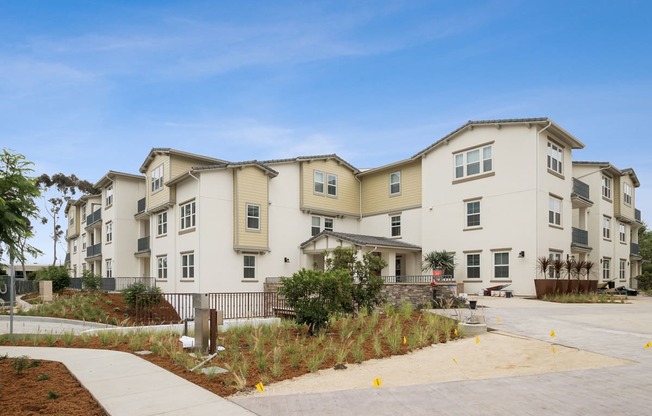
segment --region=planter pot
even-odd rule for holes
[[[536,295],[538,299],[542,299],[544,296],[553,294],[555,290],[556,280],[548,279],[534,279]]]
[[[586,280],[580,280],[579,283],[579,293],[585,294],[589,293],[589,285],[590,281]]]
[[[569,281],[565,279],[558,279],[555,288],[555,292],[559,294],[565,294],[569,293]]]
[[[469,300],[469,308],[473,310],[475,310],[477,305],[477,300]]]
[[[580,281],[576,279],[572,279],[568,281],[568,287],[569,293],[575,293],[573,294],[580,293],[580,288],[579,290],[580,285]]]
[[[588,285],[589,283],[588,289],[589,293],[594,293],[597,291],[598,281],[599,280],[588,280]]]

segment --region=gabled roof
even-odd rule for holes
[[[632,168],[625,168],[620,172],[624,175],[629,175],[635,187],[639,187],[640,183],[637,176],[635,172]]]
[[[250,166],[255,167],[259,169],[272,178],[278,176],[278,172],[257,161],[244,161],[242,162],[226,163],[211,165],[191,167],[191,170],[172,179],[165,184],[168,186],[176,184],[192,176],[192,173],[200,173],[203,171],[209,171],[233,169]]]
[[[539,118],[504,119],[486,120],[471,120],[411,157],[412,159],[423,156],[440,145],[445,144],[467,129],[471,129],[476,126],[483,126],[492,125],[498,127],[505,125],[514,125],[518,124],[525,125],[533,125],[545,127],[552,133],[568,144],[574,149],[580,149],[584,148],[584,144],[559,126],[547,117]]]
[[[616,167],[609,162],[589,161],[573,161],[571,164],[581,166],[593,166],[597,167],[602,171],[607,171],[613,175],[618,176],[622,174],[621,170]]]
[[[118,177],[122,177],[128,179],[132,179],[144,181],[145,177],[141,175],[137,175],[126,173],[114,171],[111,170],[101,178],[94,186],[96,188],[102,188],[110,184]]]
[[[344,233],[325,230],[314,236],[300,245],[300,248],[304,248],[316,240],[329,236],[340,240],[347,241],[356,245],[363,246],[367,246],[391,248],[396,248],[412,250],[421,250],[421,247],[398,240],[384,237],[345,233]]]
[[[152,162],[156,155],[162,155],[178,156],[186,158],[194,159],[200,161],[206,162],[210,164],[217,164],[228,163],[228,161],[191,153],[169,148],[152,148],[149,153],[139,170],[141,173],[145,173],[150,163]]]
[[[326,160],[333,159],[350,169],[355,175],[361,171],[356,168],[341,158],[336,154],[326,154],[324,155],[302,156],[291,158],[280,159],[276,159],[260,161],[260,163],[267,165],[280,164],[289,163],[310,161],[317,160]]]

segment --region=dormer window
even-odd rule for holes
[[[151,176],[151,191],[152,193],[156,192],[161,189],[162,189],[163,185],[163,163],[156,168],[152,171]]]

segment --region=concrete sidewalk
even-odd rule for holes
[[[165,415],[201,416],[217,414],[224,415],[251,415],[251,412],[147,361],[129,353],[108,350],[35,347],[16,347],[0,346],[0,355],[18,356],[25,355],[34,358],[62,362],[111,416],[142,416]]]

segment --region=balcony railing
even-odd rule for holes
[[[572,192],[582,198],[588,200],[590,200],[590,189],[589,185],[575,178],[573,178],[573,190]]]
[[[575,245],[588,247],[588,232],[587,230],[583,230],[575,227],[572,227],[572,244],[576,244]]]
[[[138,252],[148,251],[150,248],[150,238],[148,235],[147,237],[139,238],[138,241]]]
[[[145,211],[146,207],[146,198],[143,198],[137,201],[137,213],[141,213]]]
[[[92,257],[94,256],[101,255],[101,244],[94,244],[96,245],[88,246],[87,249],[87,256],[85,257]]]
[[[640,223],[642,223],[641,212],[639,209],[635,209],[635,220]]]
[[[91,214],[92,215],[87,216],[86,221],[86,226],[88,227],[101,220],[101,209],[98,209]]]
[[[630,246],[630,254],[635,255],[640,255],[640,249],[639,244],[635,243],[631,243]]]

